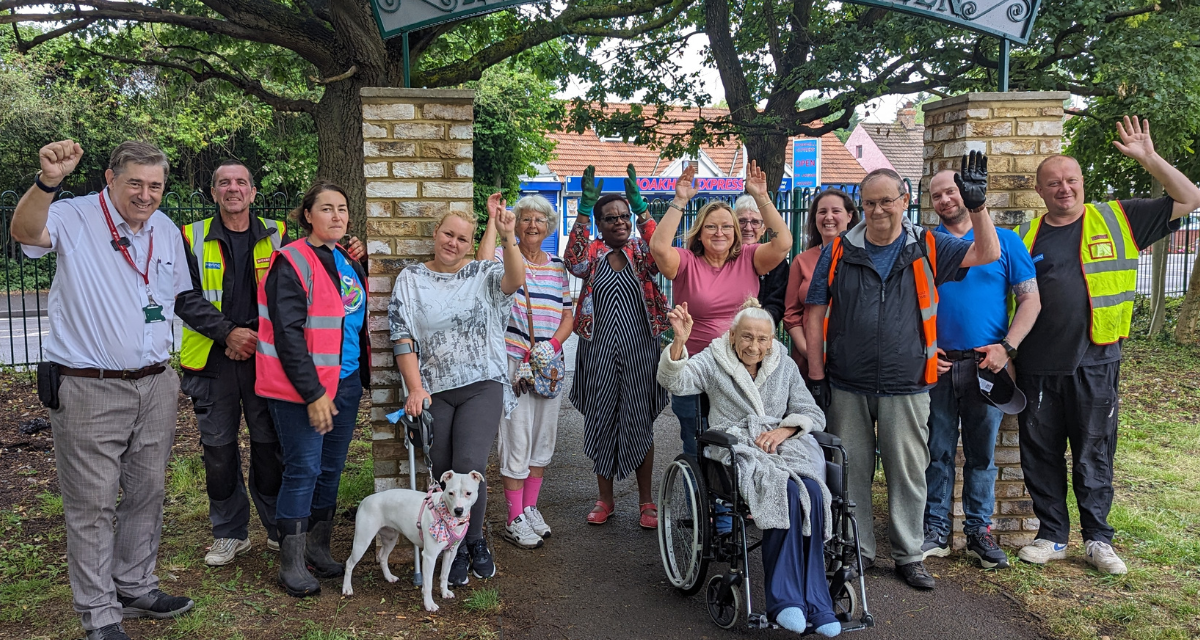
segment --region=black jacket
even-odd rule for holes
[[[865,249],[865,225],[860,225],[842,234],[843,254],[830,291],[832,307],[827,338],[826,372],[831,384],[845,390],[868,395],[908,395],[926,391],[933,387],[924,382],[924,339],[912,263],[926,252],[923,234],[932,232],[905,222],[903,232],[907,239],[884,284]],[[937,244],[936,284],[963,279],[967,270],[958,268],[967,250],[955,251]]]
[[[229,360],[225,355],[225,341],[230,332],[239,326],[230,319],[227,311],[234,307],[230,300],[234,287],[235,269],[226,268],[223,277],[223,311],[217,309],[210,301],[204,300],[198,261],[184,235],[185,252],[193,289],[177,294],[175,311],[182,321],[198,333],[214,341],[205,368],[199,371],[185,370],[189,374],[211,377],[215,377],[224,362]],[[216,215],[204,240],[214,239],[219,242],[222,254],[228,264],[231,258],[230,239],[221,217]],[[246,268],[253,270],[253,246],[276,231],[268,228],[255,216],[251,216],[249,229],[251,250],[244,258],[251,263]],[[257,330],[257,319],[243,327]]]
[[[759,277],[760,283],[760,289],[758,295],[758,299],[763,308],[770,313],[776,325],[780,323],[784,314],[785,298],[790,266],[786,257],[779,265],[766,274]]]
[[[306,404],[314,402],[325,393],[308,350],[304,334],[304,326],[307,315],[307,297],[298,274],[287,259],[275,259],[265,281],[267,307],[273,322],[275,346],[283,371]],[[370,380],[370,357],[368,323],[365,319],[360,334],[359,374],[364,388],[368,388]],[[329,248],[322,245],[313,247],[316,254],[325,268],[325,272],[337,289],[340,280],[332,252]],[[365,271],[361,264],[349,258],[345,251],[338,248],[353,267],[364,288],[367,282]]]

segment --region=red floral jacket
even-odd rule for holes
[[[612,249],[601,240],[590,240],[590,219],[579,217],[571,230],[563,258],[569,272],[584,281],[574,309],[574,332],[584,339],[591,339],[593,332],[593,322],[592,281],[594,264],[605,258]],[[638,225],[641,238],[631,238],[622,249],[627,257],[643,287],[648,320],[653,336],[660,336],[670,327],[667,315],[667,302],[663,293],[658,289],[654,277],[660,272],[650,253],[648,243],[656,227],[654,219],[649,219],[643,224]]]

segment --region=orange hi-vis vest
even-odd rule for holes
[[[920,310],[921,324],[925,349],[925,359],[923,380],[925,384],[934,384],[938,381],[937,364],[937,308],[939,299],[936,284],[936,244],[933,233],[925,230],[923,234],[927,250],[925,255],[918,257],[912,264],[918,302]],[[832,259],[829,270],[828,279],[829,292],[833,293],[835,275],[843,253],[842,237],[838,236],[832,241],[831,254]],[[833,302],[832,296],[826,310],[823,326],[823,353],[828,354],[828,334]]]
[[[325,268],[308,242],[302,239],[285,246],[272,256],[271,267],[279,258],[288,260],[299,276],[307,297],[307,314],[304,327],[305,340],[320,381],[330,398],[336,397],[341,367],[341,351],[343,340],[344,305],[339,290],[325,274]],[[269,313],[265,288],[267,278],[262,278],[257,291],[257,298],[260,317],[256,358],[256,374],[255,393],[260,396],[297,403],[305,403],[284,372],[275,347],[273,323]]]

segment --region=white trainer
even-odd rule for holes
[[[517,517],[505,527],[502,533],[504,538],[518,547],[526,549],[533,549],[541,547],[544,543],[542,538],[536,534],[522,515]]]
[[[536,506],[529,506],[524,508],[524,518],[536,534],[543,538],[547,538],[551,536],[551,529],[546,523]]]
[[[274,552],[279,552],[280,548],[280,544],[278,540],[273,540],[268,537],[266,544],[267,550]]]
[[[249,539],[220,538],[216,539],[205,557],[205,564],[209,566],[223,566],[232,562],[236,556],[244,553],[250,550],[252,545]]]
[[[1045,539],[1036,539],[1034,542],[1021,548],[1018,552],[1018,557],[1022,560],[1036,564],[1046,564],[1052,560],[1059,560],[1067,558],[1067,545],[1053,542]]]
[[[1101,541],[1090,540],[1085,542],[1086,560],[1100,571],[1110,574],[1118,575],[1127,574],[1127,568],[1125,564],[1109,544]]]

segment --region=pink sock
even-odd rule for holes
[[[522,489],[514,490],[505,489],[504,492],[506,498],[508,510],[508,522],[510,523],[517,517],[523,513],[523,505],[522,501],[523,493]]]
[[[543,479],[544,478],[531,476],[526,478],[524,485],[523,498],[524,506],[536,508],[539,494]]]

